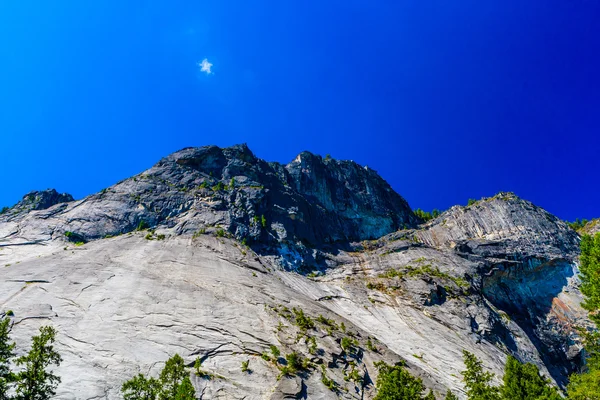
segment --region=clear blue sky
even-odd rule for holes
[[[54,187],[80,198],[152,166],[161,157],[182,147],[215,144],[223,146],[246,142],[260,158],[287,163],[302,150],[360,162],[377,170],[415,208],[442,208],[501,191],[513,191],[565,219],[600,217],[600,27],[600,4],[593,0],[516,0],[272,1],[19,1],[0,1],[0,170],[2,174],[0,206],[14,204],[26,191]],[[205,57],[213,65],[209,76],[197,66]]]

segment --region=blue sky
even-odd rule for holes
[[[148,168],[162,157],[185,146],[248,144],[258,156],[271,161],[287,162],[303,150],[356,161],[376,169],[415,208],[444,208],[501,191],[513,191],[565,219],[600,217],[599,153],[600,137],[600,7],[595,0],[396,1],[126,1],[64,2],[0,1],[0,170],[2,174],[0,206],[13,204],[29,190],[54,187],[80,198]],[[206,58],[213,65],[208,75],[197,64]]]

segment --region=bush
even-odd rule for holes
[[[414,211],[414,214],[426,222],[433,219],[438,217],[441,213],[439,209],[435,209],[430,212],[426,212],[418,208],[418,209]]]
[[[475,204],[476,202],[477,204],[477,200],[475,199],[468,199],[467,207],[468,206],[470,206]]]
[[[0,211],[0,215],[3,214],[4,214],[9,211],[10,208],[6,206],[4,206]]]
[[[136,231],[141,231],[145,230],[149,228],[149,226],[144,220],[140,220],[136,228]]]
[[[391,366],[382,361],[375,364],[379,370],[379,374],[377,379],[376,386],[378,391],[373,400],[410,400],[423,399],[422,392],[426,389],[420,378],[414,377],[407,372],[402,365]]]
[[[250,372],[249,365],[249,360],[247,360],[242,362],[241,367],[242,372]]]
[[[295,315],[295,322],[298,327],[303,331],[314,328],[314,322],[309,316],[305,315],[302,309],[298,309],[294,308],[292,310]]]
[[[216,230],[216,236],[219,237],[224,237],[225,235],[225,230],[221,228],[220,228]]]
[[[270,348],[271,352],[275,358],[276,359],[280,357],[280,351],[277,346],[273,345],[271,345]]]

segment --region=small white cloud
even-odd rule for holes
[[[214,65],[211,63],[205,58],[205,59],[198,63],[198,67],[199,66],[201,71],[206,73],[208,75],[212,74],[211,69],[211,67]]]

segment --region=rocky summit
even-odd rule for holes
[[[581,347],[574,328],[588,323],[580,304],[577,275],[579,235],[567,225],[544,210],[510,193],[501,193],[466,206],[455,206],[426,223],[415,215],[406,201],[373,170],[350,161],[342,161],[303,152],[287,165],[260,160],[244,144],[227,148],[212,146],[184,149],[163,159],[144,172],[80,200],[51,191],[33,192],[0,215],[0,312],[13,319],[12,335],[22,352],[39,326],[52,325],[58,330],[57,347],[64,360],[57,371],[62,379],[56,399],[119,399],[121,383],[139,373],[156,376],[169,356],[179,353],[190,367],[199,356],[204,374],[191,376],[198,397],[205,399],[370,399],[376,394],[377,362],[405,362],[411,374],[421,377],[440,399],[449,388],[464,399],[462,350],[473,352],[500,379],[507,355],[532,363],[561,387],[570,373],[581,365]],[[311,365],[297,374],[283,377],[273,361],[273,345],[283,356],[295,351]]]

